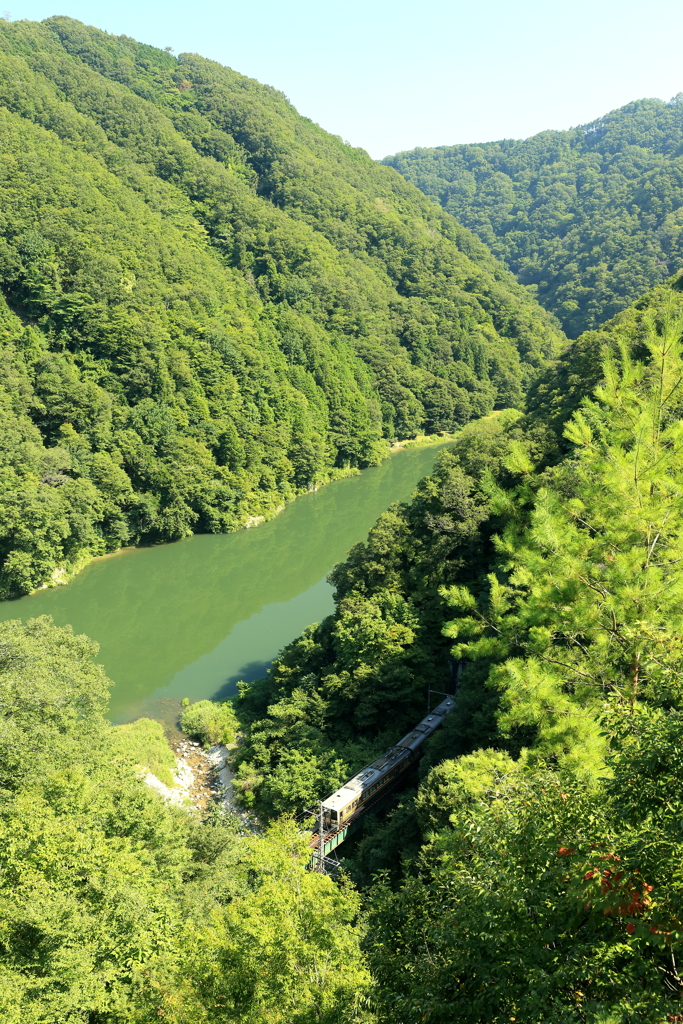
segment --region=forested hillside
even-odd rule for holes
[[[219,1021],[268,1022],[364,1021],[369,977],[358,946],[358,895],[306,870],[305,844],[290,823],[278,825],[262,837],[240,833],[239,824],[217,815],[201,824],[187,811],[169,807],[138,778],[125,736],[104,721],[109,683],[93,660],[98,646],[42,619],[0,624],[0,696],[4,713],[0,745],[0,908],[0,1017],[4,1023],[135,1024],[162,1020],[185,1024],[214,1024]]]
[[[381,460],[389,440],[419,431],[459,431],[409,503],[391,506],[333,574],[336,611],[285,648],[266,677],[242,685],[233,702],[187,706],[181,724],[209,742],[239,731],[234,789],[252,824],[216,806],[205,816],[170,806],[143,780],[148,769],[167,779],[174,760],[160,724],[146,720],[112,728],[105,719],[109,684],[92,641],[44,618],[0,623],[0,1019],[11,1024],[533,1024],[681,1024],[683,991],[683,796],[683,269],[642,294],[661,255],[678,260],[677,130],[683,105],[643,101],[586,130],[548,135],[533,160],[524,142],[499,144],[519,160],[516,173],[481,171],[496,211],[489,241],[498,246],[507,204],[535,190],[538,206],[519,204],[519,224],[554,224],[539,275],[554,253],[565,277],[539,294],[580,336],[552,359],[563,338],[550,317],[474,235],[405,180],[297,114],[282,94],[194,55],[175,56],[59,17],[41,24],[0,22],[0,354],[1,598],[62,577],[92,555],[126,544],[237,528],[334,475]],[[420,768],[381,817],[368,812],[362,832],[339,849],[347,859],[338,880],[310,871],[304,811],[398,739],[425,711],[428,687],[455,693],[455,708],[426,746]],[[494,166],[495,147],[461,147],[473,166]],[[627,305],[601,325],[599,311]]]
[[[238,711],[248,728],[237,775],[245,800],[267,816],[302,809],[397,740],[424,711],[428,683],[436,689],[457,685],[456,709],[429,745],[418,791],[404,793],[387,821],[370,823],[348,862],[353,878],[368,889],[372,910],[365,945],[376,986],[376,1013],[386,1023],[524,1021],[674,1021],[683,989],[676,967],[682,938],[680,757],[683,708],[681,646],[683,495],[680,448],[683,438],[683,281],[665,283],[599,330],[583,335],[539,381],[528,415],[503,414],[465,428],[410,504],[392,507],[335,572],[337,611],[286,649],[269,677],[243,687]]]
[[[465,426],[410,504],[393,506],[335,571],[336,613],[288,646],[267,677],[242,687],[239,701],[213,717],[242,722],[236,789],[264,823],[259,834],[219,811],[202,820],[167,805],[141,781],[141,768],[166,769],[161,726],[109,727],[104,719],[108,686],[91,641],[41,619],[0,626],[0,905],[0,1009],[7,1024],[172,1022],[176,1024],[332,1024],[338,1020],[371,1024],[489,1024],[514,1019],[525,1024],[676,1024],[683,991],[678,965],[683,937],[681,799],[683,544],[683,278],[661,285],[597,331],[586,333],[539,376],[524,415],[512,409]],[[368,821],[339,882],[306,870],[310,850],[286,812],[299,812],[396,739],[424,710],[427,685],[456,688],[456,708],[426,749],[416,788],[403,790],[385,818]],[[202,731],[204,708],[188,708],[188,727]]]
[[[297,114],[281,93],[195,55],[173,56],[123,37],[110,36],[66,18],[0,24],[0,131],[3,152],[0,269],[2,488],[0,597],[25,592],[70,572],[90,556],[128,544],[238,528],[251,517],[271,515],[294,495],[350,468],[372,464],[384,456],[388,439],[451,429],[498,406],[516,405],[562,337],[544,312],[477,239],[403,180]]]
[[[426,685],[456,685],[456,709],[429,745],[418,789],[401,793],[387,819],[369,822],[347,865],[358,887],[305,870],[310,852],[293,822],[281,817],[257,835],[220,812],[200,820],[163,802],[140,778],[140,767],[165,768],[161,726],[109,727],[104,719],[108,682],[96,661],[96,644],[42,619],[0,625],[0,906],[0,1013],[6,1022],[233,1024],[451,1024],[517,1020],[526,1024],[669,1024],[678,1020],[683,988],[677,966],[683,935],[681,752],[683,745],[681,670],[683,519],[683,291],[679,277],[575,344],[540,380],[533,413],[496,415],[466,428],[409,505],[394,506],[334,573],[338,600],[336,614],[287,648],[270,677],[244,687],[235,708],[245,731],[238,779],[243,798],[267,819],[301,808],[398,736],[424,707]]]
[[[565,131],[546,131],[528,139],[421,149],[388,157],[384,162],[392,166],[472,230],[498,255],[525,285],[532,286],[541,304],[558,316],[570,338],[598,326],[683,265],[683,93],[668,102],[648,99],[631,103],[591,123]]]

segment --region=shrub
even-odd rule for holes
[[[193,704],[183,711],[180,718],[181,729],[190,735],[197,736],[206,746],[218,743],[229,744],[234,742],[238,724],[233,705],[230,701],[220,703],[204,699]]]

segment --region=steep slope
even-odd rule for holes
[[[321,791],[334,789],[346,776],[399,738],[422,713],[429,684],[436,690],[453,683],[449,661],[452,644],[443,631],[452,614],[444,588],[468,587],[478,597],[489,593],[492,578],[505,581],[507,548],[496,537],[520,522],[528,527],[528,509],[541,487],[554,485],[558,502],[573,505],[576,445],[562,436],[567,424],[603,378],[604,351],[619,354],[621,347],[635,358],[645,358],[650,315],[662,319],[668,310],[683,316],[683,275],[658,287],[596,332],[587,332],[539,377],[526,417],[510,411],[464,427],[455,443],[439,456],[435,473],[421,482],[410,504],[392,506],[378,521],[364,544],[358,544],[332,573],[337,605],[335,613],[285,649],[270,675],[243,688],[241,707],[250,732],[240,752],[239,782],[247,799],[268,815],[308,807]],[[468,657],[460,678],[457,707],[434,742],[435,759],[494,745],[514,754],[537,740],[542,730],[530,712],[526,725],[521,715],[508,730],[500,725],[501,688],[488,676],[497,657]],[[668,397],[667,417],[678,419],[683,403],[680,387]],[[531,488],[517,504],[503,493],[518,486],[520,478]],[[522,702],[519,691],[509,682],[515,700]]]
[[[599,325],[683,265],[683,93],[666,103],[649,98],[628,104],[587,125],[564,131],[547,131],[528,139],[416,150],[387,157],[385,161],[470,228],[500,257],[525,285],[532,285],[541,304],[558,316],[570,338]]]
[[[515,405],[562,337],[547,316],[478,240],[397,176],[298,115],[281,94],[197,56],[179,57],[57,17],[42,25],[22,22],[0,24],[0,128],[3,150],[0,279],[2,291],[4,437],[0,595],[25,592],[91,555],[128,543],[238,528],[252,515],[270,515],[284,500],[344,469],[382,459],[388,438],[445,430],[500,405]]]
[[[337,612],[286,649],[267,678],[243,687],[240,706],[247,729],[238,777],[245,799],[269,815],[308,806],[397,739],[423,713],[427,687],[457,686],[455,710],[428,744],[418,788],[400,794],[384,820],[369,818],[360,844],[341,848],[353,877],[366,886],[370,915],[364,942],[376,985],[374,1009],[385,1024],[475,1024],[513,1019],[530,1023],[676,1020],[680,1006],[681,921],[683,666],[681,651],[683,527],[683,275],[660,286],[596,332],[588,332],[546,373],[532,415],[494,417],[466,427],[408,506],[393,506],[335,573]],[[570,455],[563,458],[557,435],[563,430]]]

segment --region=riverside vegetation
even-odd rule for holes
[[[416,1024],[421,1021],[649,1021],[676,1020],[682,989],[677,964],[683,936],[680,867],[683,852],[680,743],[683,736],[681,633],[683,530],[683,296],[680,276],[571,347],[537,384],[525,416],[506,415],[466,427],[409,505],[393,506],[333,574],[338,609],[284,651],[270,676],[243,687],[238,712],[247,728],[236,777],[245,801],[267,819],[306,807],[400,737],[423,712],[427,686],[449,682],[449,655],[462,665],[455,709],[427,749],[418,790],[401,795],[387,819],[367,825],[346,866],[367,895],[368,909],[363,943],[372,972],[374,1009],[380,1021]]]
[[[681,685],[683,514],[683,276],[673,277],[547,362],[556,335],[536,307],[473,241],[483,263],[459,263],[495,280],[528,326],[538,325],[538,361],[513,359],[527,403],[465,426],[409,503],[392,506],[333,573],[337,610],[288,646],[266,677],[244,686],[228,706],[190,705],[184,726],[213,741],[241,732],[235,789],[264,822],[263,834],[247,835],[231,817],[216,812],[201,821],[162,802],[139,778],[141,766],[162,774],[173,766],[155,723],[113,728],[105,720],[108,685],[91,640],[43,619],[0,623],[0,1012],[8,1024],[135,1024],[163,1020],[181,1024],[330,1024],[345,1020],[375,1024],[503,1024],[667,1024],[680,1020],[683,699]],[[180,59],[58,19],[2,27],[6,60],[24,61],[14,86],[41,88],[23,102],[22,138],[57,145],[66,167],[87,167],[124,218],[107,220],[99,198],[47,205],[40,232],[102,222],[111,232],[86,234],[94,287],[123,280],[118,264],[107,279],[106,262],[147,241],[179,289],[209,287],[213,271],[243,315],[227,339],[260,381],[282,366],[276,396],[289,395],[290,379],[279,315],[304,317],[323,354],[347,368],[367,409],[380,375],[374,357],[427,381],[454,381],[443,371],[427,370],[385,324],[399,325],[404,296],[389,280],[389,258],[411,261],[421,242],[466,260],[448,233],[462,230],[399,180],[294,114],[281,96],[197,58]],[[169,288],[168,303],[96,296],[97,313],[63,322],[63,248],[51,241],[55,306],[31,307],[50,282],[43,262],[33,276],[9,251],[7,365],[8,505],[29,493],[48,537],[35,542],[47,568],[62,564],[66,533],[58,516],[81,516],[84,552],[105,543],[103,527],[76,503],[80,493],[105,494],[93,468],[104,454],[126,479],[122,521],[143,501],[157,519],[137,536],[161,537],[164,511],[192,507],[188,487],[219,479],[176,454],[209,443],[211,417],[193,419],[189,396],[207,396],[194,354],[203,351],[204,300]],[[182,120],[195,103],[210,123],[232,119],[236,150],[220,166],[243,182],[253,202],[349,269],[308,308],[279,297],[270,278],[221,253],[181,188],[129,153],[164,138],[140,112]],[[338,882],[306,870],[307,849],[291,817],[397,738],[423,713],[427,685],[458,683],[456,710],[429,743],[415,787],[400,794],[384,819],[369,821]],[[380,181],[427,221],[394,212],[388,221],[416,244],[365,242],[311,210],[308,181],[337,183],[339,205]],[[451,292],[425,255],[432,274],[419,301],[449,317],[474,309],[488,352],[522,350],[522,333],[500,334],[479,290]],[[355,334],[340,295],[367,271],[393,290],[389,305],[354,306]],[[80,112],[95,82],[112,135],[122,109],[139,118],[97,157],[100,120]],[[72,421],[58,395],[106,395],[112,419]],[[289,492],[254,483],[245,458],[237,516]],[[164,397],[133,396],[131,381],[152,365],[168,384]],[[122,438],[136,434],[154,485],[127,471]],[[262,439],[288,421],[234,420],[236,440]],[[28,212],[63,166],[47,163],[22,200]],[[319,471],[370,457],[349,447],[359,435],[347,421],[349,441]],[[168,249],[153,231],[152,203],[179,228]],[[235,370],[233,390],[218,379],[213,396],[259,396]],[[8,543],[7,559],[34,552],[29,514],[24,535]],[[147,397],[170,431],[144,434]],[[50,452],[57,481],[39,481],[34,460]],[[209,219],[219,200],[186,196]],[[47,359],[51,401],[36,383]],[[328,153],[337,153],[337,176],[323,174]],[[276,160],[274,124],[287,136]],[[325,443],[342,436],[331,417]],[[437,327],[425,351],[440,351]],[[49,111],[56,127],[34,126]],[[227,343],[215,364],[229,366]],[[185,528],[208,526],[187,514]],[[349,184],[349,159],[361,169]],[[272,446],[282,457],[286,432]]]
[[[189,706],[183,724],[211,740],[232,738],[238,720],[245,737],[239,751],[238,790],[269,826],[263,835],[242,835],[232,820],[216,813],[201,823],[162,803],[135,774],[142,755],[165,765],[150,724],[122,730],[103,721],[108,687],[91,642],[43,619],[0,625],[3,728],[0,750],[0,900],[0,1005],[6,1021],[332,1022],[342,1020],[408,1023],[466,1021],[675,1022],[682,989],[676,961],[681,948],[681,614],[683,386],[683,294],[675,280],[578,343],[539,381],[534,411],[491,418],[466,429],[408,505],[393,506],[336,571],[337,611],[287,648],[268,677],[242,688],[241,700],[228,707]],[[448,680],[449,653],[463,663],[456,708],[426,753],[418,789],[401,793],[388,817],[367,826],[340,883],[305,870],[308,851],[286,811],[298,810],[398,736],[422,712],[427,681]],[[568,400],[562,383],[575,365],[593,366],[582,387],[575,381]],[[551,399],[559,393],[572,406],[564,423]]]

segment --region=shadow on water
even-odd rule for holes
[[[85,633],[100,643],[100,659],[114,684],[110,707],[111,719],[119,721],[153,713],[161,701],[177,708],[183,697],[198,699],[232,694],[239,679],[261,676],[279,651],[310,623],[320,621],[333,610],[332,590],[325,577],[335,563],[343,559],[351,546],[364,538],[379,514],[395,501],[407,500],[419,480],[431,470],[439,445],[405,451],[358,475],[296,499],[279,517],[254,529],[227,535],[200,535],[173,544],[133,549],[91,563],[71,584],[0,605],[0,620],[50,614],[58,625],[71,624],[77,633]]]
[[[238,673],[233,675],[228,679],[223,687],[216,692],[213,699],[220,700],[224,700],[233,695],[237,690],[237,683],[241,681],[250,682],[259,678],[266,674],[272,665],[272,661],[260,662],[256,660],[244,666]]]
[[[124,710],[113,716],[114,725],[134,720],[138,717],[147,717],[161,720],[171,731],[175,727],[182,708],[182,699],[178,697],[151,697],[144,701],[133,705],[128,713]],[[251,682],[264,676],[272,666],[273,660],[263,661],[253,660],[229,676],[215,692],[205,695],[206,699],[223,701],[236,694],[238,682]],[[200,696],[193,699],[202,699]]]

